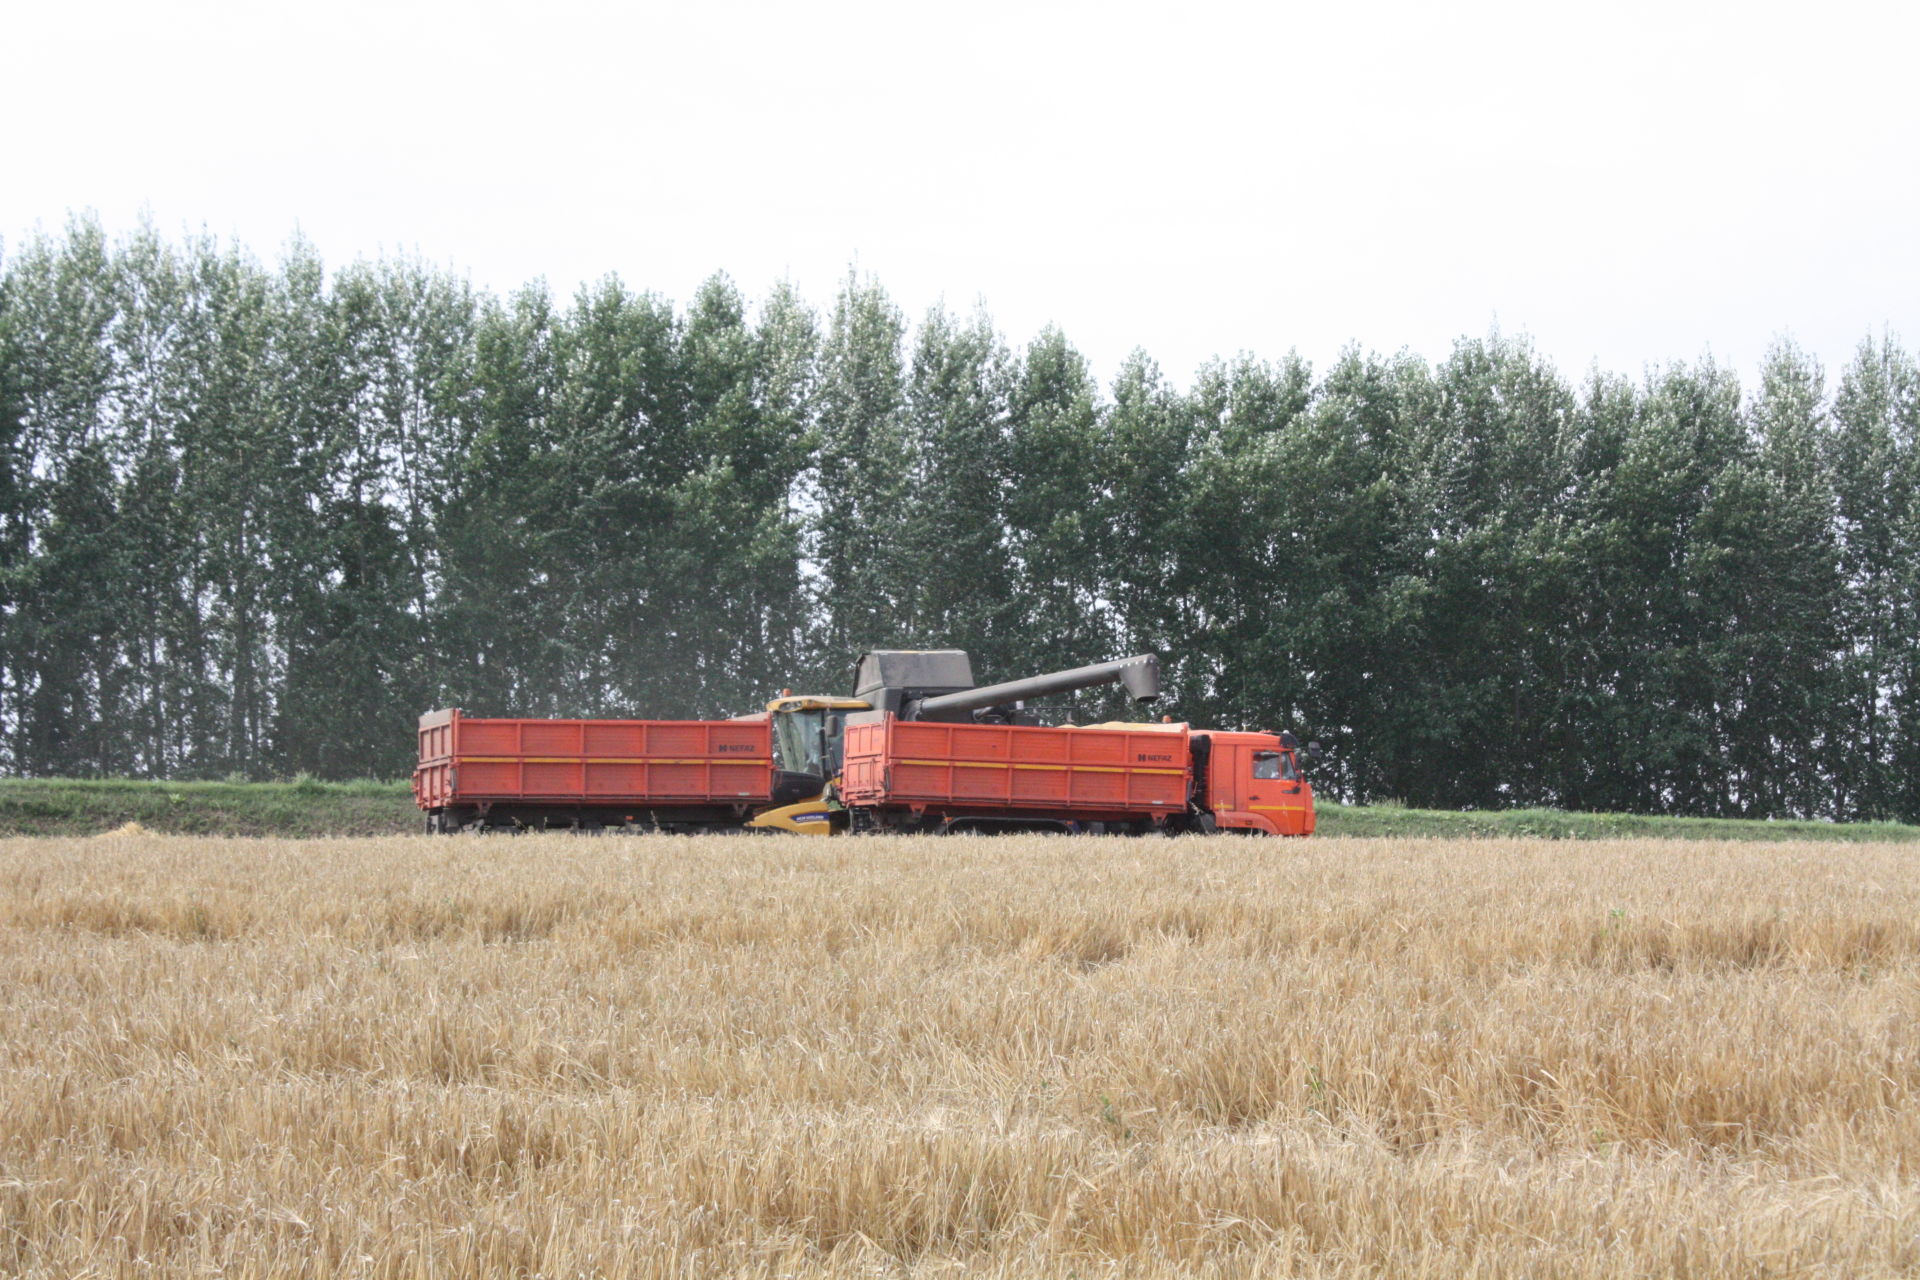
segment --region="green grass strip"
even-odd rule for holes
[[[0,835],[70,836],[98,834],[132,822],[159,833],[241,836],[343,836],[380,835],[419,830],[422,824],[407,783],[370,781],[327,783],[306,780],[281,783],[163,782],[122,780],[0,779]]]
[[[1920,826],[1887,822],[1835,823],[1818,821],[1723,819],[1531,809],[1500,811],[1440,811],[1381,806],[1345,806],[1321,804],[1317,812],[1317,835],[1340,837],[1512,837],[1566,839],[1811,840],[1854,842],[1920,841]]]

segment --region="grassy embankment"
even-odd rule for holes
[[[1689,818],[1652,815],[1571,812],[1536,809],[1462,812],[1409,809],[1387,806],[1322,806],[1319,810],[1317,834],[1333,836],[1483,838],[1500,836],[1555,839],[1642,839],[1884,842],[1920,840],[1920,827],[1890,822],[1846,823]]]
[[[0,835],[91,835],[113,830],[130,822],[159,833],[241,836],[364,836],[420,831],[421,820],[405,782],[255,783],[0,779]],[[1318,831],[1320,836],[1476,838],[1494,836],[1565,839],[1642,838],[1775,840],[1920,841],[1920,827],[1889,823],[1771,822],[1549,811],[1461,812],[1321,804]]]
[[[1920,1274],[1920,1053],[1920,873],[1903,846],[1617,840],[1568,851],[1550,840],[1355,840],[1338,846],[1193,838],[1085,843],[1044,836],[772,841],[758,838],[238,840],[136,836],[0,841],[0,1275],[34,1277],[410,1280],[414,1277],[875,1277],[1375,1280],[1388,1276],[1855,1280]]]
[[[285,783],[161,782],[126,780],[0,779],[0,836],[55,836],[100,834],[133,823],[157,833],[230,836],[368,836],[413,832],[422,825],[406,783],[370,781],[331,783],[304,781]]]

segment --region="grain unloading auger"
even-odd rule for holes
[[[1161,694],[1158,656],[1147,654],[981,687],[973,687],[969,656],[962,650],[933,651],[874,651],[863,656],[856,668],[856,698],[867,703],[870,710],[893,713],[903,720],[1016,722],[1027,700],[1118,682],[1135,702],[1150,702]]]

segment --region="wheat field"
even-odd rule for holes
[[[1105,1276],[1854,1277],[1920,1273],[1920,879],[1909,847],[1658,842],[984,838],[493,838],[258,841],[131,836],[0,842],[0,1274],[39,1277]]]

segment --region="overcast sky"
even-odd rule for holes
[[[16,0],[1,26],[11,55],[0,78],[0,232],[9,244],[86,208],[122,232],[147,211],[169,235],[203,227],[272,258],[297,227],[334,263],[405,249],[501,291],[542,275],[562,294],[607,272],[681,302],[716,269],[757,299],[784,276],[823,308],[850,266],[875,274],[909,313],[982,303],[1014,342],[1057,323],[1107,377],[1132,347],[1144,347],[1182,382],[1208,356],[1297,350],[1320,366],[1346,343],[1442,358],[1458,336],[1524,332],[1570,376],[1712,354],[1750,376],[1768,342],[1786,334],[1835,366],[1871,331],[1920,342],[1920,5],[1740,3],[888,4],[83,3]]]

